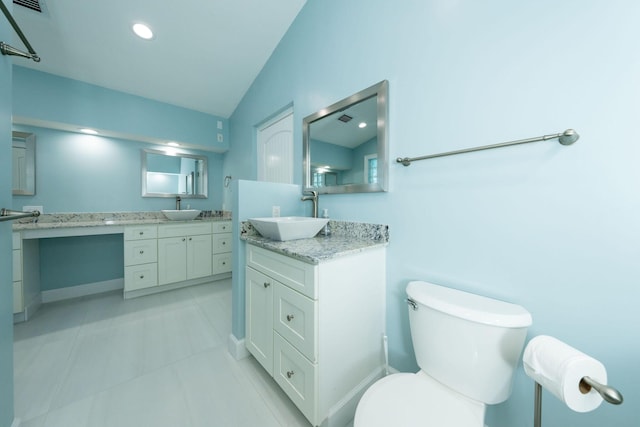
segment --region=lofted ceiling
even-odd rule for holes
[[[40,4],[43,12],[37,12],[14,3],[12,15],[41,59],[39,63],[15,56],[14,64],[191,109],[227,118],[234,110],[307,0],[181,0],[177,1],[155,0],[28,0]],[[146,23],[153,31],[155,36],[150,40],[143,40],[134,34],[131,27],[136,22]],[[26,50],[18,37],[14,35],[11,46]],[[0,0],[7,3],[12,0]]]

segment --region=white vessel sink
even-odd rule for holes
[[[186,221],[195,219],[199,215],[201,211],[194,209],[189,209],[185,210],[160,210],[169,220],[180,221]]]
[[[284,241],[314,237],[324,226],[330,220],[326,218],[295,217],[279,217],[249,218],[250,222],[262,236],[273,240]]]

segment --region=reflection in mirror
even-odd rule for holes
[[[157,150],[145,149],[142,152],[142,197],[172,197],[179,196],[189,198],[207,198],[207,157],[182,153],[170,154]]]
[[[387,191],[387,171],[388,159],[387,126],[388,120],[387,109],[388,81],[383,81],[303,119],[304,166],[304,185],[306,191],[315,190],[322,194],[335,193],[370,192]]]
[[[35,135],[31,133],[13,131],[12,136],[12,191],[13,195],[35,195]]]

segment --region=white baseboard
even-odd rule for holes
[[[18,418],[14,418],[13,422],[11,426],[12,427],[19,427],[21,423],[20,419]]]
[[[250,354],[245,345],[245,338],[238,340],[231,332],[228,339],[228,351],[236,360],[240,360],[249,357]]]
[[[46,303],[75,298],[117,290],[124,289],[124,278],[120,278],[111,280],[57,289],[52,290],[42,291],[42,303]]]

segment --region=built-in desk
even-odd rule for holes
[[[180,228],[181,224],[189,228],[189,224],[200,224],[199,228],[209,230],[208,247],[203,247],[198,254],[208,251],[209,255],[207,260],[199,259],[199,263],[215,264],[220,254],[213,255],[217,239],[224,238],[230,241],[231,225],[229,216],[214,217],[191,221],[168,221],[158,212],[137,212],[133,213],[106,213],[41,215],[36,222],[18,222],[13,224],[13,248],[14,276],[13,280],[14,298],[14,322],[27,321],[43,303],[120,289],[124,289],[124,297],[135,297],[183,286],[187,286],[230,277],[232,263],[228,263],[228,270],[203,269],[206,274],[200,274],[196,280],[174,281],[162,286],[158,283],[153,283],[145,289],[126,287],[127,281],[124,270],[120,278],[103,282],[91,283],[52,290],[42,291],[40,277],[41,255],[40,243],[42,239],[90,236],[119,235],[126,236],[126,231],[143,226],[155,229]],[[125,256],[124,265],[130,265],[126,249],[128,239],[123,238]],[[150,243],[155,250],[157,243],[155,237]],[[167,268],[159,263],[158,267]],[[110,247],[113,251],[113,240]],[[231,249],[229,244],[229,258]]]

